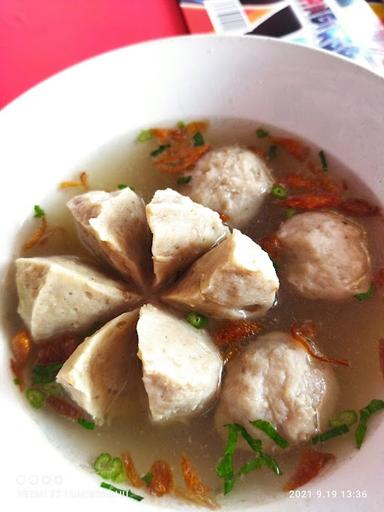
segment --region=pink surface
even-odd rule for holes
[[[75,63],[103,52],[136,42],[175,35],[184,34],[186,30],[176,0],[0,0],[0,108],[26,90],[47,77]]]

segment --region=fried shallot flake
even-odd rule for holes
[[[122,459],[125,471],[127,478],[132,486],[140,488],[144,487],[144,483],[139,474],[135,466],[133,459],[129,453],[126,452],[122,454]]]
[[[216,345],[220,347],[226,345],[243,341],[259,332],[261,329],[261,325],[254,322],[243,320],[239,320],[235,321],[231,321],[227,322],[214,333],[214,340]]]
[[[81,411],[75,406],[66,400],[59,397],[51,396],[48,396],[45,403],[58,413],[71,419],[77,420],[82,416]]]
[[[22,251],[27,251],[38,245],[42,244],[53,232],[48,229],[48,225],[47,221],[46,216],[42,216],[40,220],[40,225],[23,245],[22,247]]]
[[[296,209],[311,210],[325,208],[338,207],[342,202],[342,197],[337,194],[324,193],[318,194],[305,194],[297,196],[290,197],[286,199],[277,201],[277,204],[281,206],[294,208]]]
[[[165,173],[178,174],[191,169],[202,155],[203,155],[210,149],[209,145],[204,143],[201,133],[207,129],[208,123],[204,121],[197,121],[174,128],[154,128],[150,130],[151,134],[161,143],[160,150],[157,156],[156,149],[153,161],[158,170]],[[201,141],[197,145],[194,137],[200,136]]]
[[[271,137],[271,143],[277,145],[281,147],[288,153],[296,159],[301,162],[302,162],[308,157],[309,153],[309,148],[307,147],[297,140],[291,138],[283,137]]]
[[[196,469],[188,458],[184,455],[181,456],[181,470],[187,489],[175,489],[175,494],[194,503],[213,509],[220,507],[211,495],[211,489],[203,483]]]
[[[304,347],[307,353],[316,359],[320,361],[336,365],[350,367],[350,360],[339,359],[333,358],[322,354],[316,346],[313,339],[315,334],[314,324],[310,321],[307,321],[300,325],[293,324],[291,328],[291,334],[294,340]]]
[[[36,363],[42,365],[46,365],[56,363],[64,363],[74,351],[81,341],[72,336],[67,335],[58,340],[55,340],[51,342],[45,343],[38,349]]]
[[[77,181],[64,181],[59,184],[59,188],[62,189],[73,188],[78,187],[82,187],[86,190],[89,190],[89,185],[88,174],[84,171],[80,173],[79,180]]]
[[[17,332],[11,341],[11,347],[14,358],[17,364],[21,367],[23,367],[27,361],[31,353],[32,349],[32,341],[30,336],[28,332],[24,329]]]
[[[152,465],[150,471],[152,475],[152,479],[148,485],[148,489],[150,493],[160,497],[166,494],[170,493],[173,487],[173,478],[172,471],[170,465],[166,462],[162,460],[156,460]]]
[[[335,460],[335,455],[328,453],[324,453],[308,448],[303,452],[299,461],[298,466],[294,474],[289,481],[285,484],[283,489],[286,491],[297,489],[310,481],[318,475],[325,465],[334,460]]]

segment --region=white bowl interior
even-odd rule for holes
[[[220,116],[252,119],[278,126],[311,140],[360,175],[364,182],[383,199],[383,183],[384,83],[381,78],[342,59],[301,47],[261,38],[227,38],[203,36],[162,40],[118,50],[80,64],[48,80],[21,97],[0,113],[0,166],[2,177],[0,212],[2,227],[0,233],[2,284],[5,278],[5,271],[13,257],[15,236],[34,204],[54,190],[58,182],[79,170],[79,165],[94,151],[125,133],[169,119],[207,118]],[[34,497],[29,508],[51,506],[53,497],[60,498],[59,506],[78,505],[74,498],[91,500],[95,510],[105,506],[107,497],[117,509],[155,510],[153,501],[126,503],[125,499],[98,490],[95,478],[66,459],[57,448],[48,443],[38,424],[38,416],[34,418],[26,408],[7,371],[9,355],[6,336],[3,331],[0,351],[3,370],[0,375],[3,398],[3,439],[15,440],[3,447],[10,484],[4,486],[12,499]],[[344,510],[362,510],[361,499],[347,500],[339,491],[336,498],[327,497],[327,490],[368,490],[369,511],[381,510],[379,477],[384,453],[384,425],[381,425],[351,460],[326,473],[305,489],[322,490],[322,498],[286,498],[284,502],[271,502],[260,506],[258,510],[269,511],[281,506],[287,511],[317,510]],[[226,501],[228,510],[255,509],[258,501],[250,489],[240,502],[229,497]],[[14,460],[15,444],[22,460]],[[160,505],[171,507],[163,500]]]

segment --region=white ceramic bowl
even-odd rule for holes
[[[5,108],[0,114],[0,170],[1,174],[0,201],[0,261],[3,284],[5,271],[13,257],[15,235],[23,222],[30,214],[31,206],[49,193],[59,181],[69,176],[88,155],[126,132],[167,120],[222,116],[252,119],[278,126],[309,139],[359,174],[367,185],[384,199],[383,177],[384,155],[384,81],[379,77],[345,60],[320,52],[263,38],[227,38],[205,36],[156,41],[111,52],[71,68],[36,87]],[[99,490],[95,476],[69,461],[54,443],[49,442],[14,385],[8,368],[9,354],[5,331],[1,334],[2,458],[1,464],[2,502],[18,509],[24,506],[28,510],[67,510],[71,507],[86,507],[96,511],[111,507],[115,510],[155,510],[154,502],[148,499],[139,503]],[[384,423],[368,437],[363,449],[304,488],[316,495],[311,499],[308,491],[299,497],[258,506],[258,497],[250,491],[242,500],[227,498],[227,510],[291,511],[381,511],[384,500],[382,478],[384,454]],[[355,490],[366,491],[369,498],[358,498]],[[158,505],[171,507],[164,499]],[[352,495],[341,492],[350,490]]]

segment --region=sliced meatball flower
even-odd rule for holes
[[[152,248],[152,254],[155,277],[155,285],[163,284],[175,275],[184,270],[196,259],[211,248],[222,239],[229,234],[229,229],[221,221],[219,214],[199,204],[171,189],[157,190],[151,201],[146,207],[148,223],[153,235]]]
[[[371,266],[366,235],[364,230],[360,225],[344,216],[333,212],[324,211],[320,212],[310,212],[296,215],[282,224],[277,232],[277,236],[282,245],[285,259],[283,267],[287,280],[293,285],[300,294],[311,299],[329,299],[333,300],[346,299],[354,295],[365,292],[369,289],[371,281]]]
[[[338,395],[338,385],[332,368],[328,364],[320,363],[309,356],[301,346],[295,343],[291,336],[283,332],[273,332],[259,337],[228,365],[215,418],[216,427],[224,439],[227,433],[224,425],[228,423],[238,423],[244,426],[253,436],[262,440],[264,449],[272,452],[275,448],[273,441],[257,428],[252,426],[250,421],[261,419],[270,422],[287,441],[291,447],[307,441],[321,430],[325,429],[334,412]],[[242,448],[249,448],[245,443]]]
[[[61,368],[56,378],[57,382],[62,385],[73,401],[77,404],[93,418],[98,425],[104,423],[114,401],[123,390],[129,378],[130,363],[135,355],[136,343],[136,334],[135,329],[138,316],[138,310],[124,313],[110,321],[80,344]]]
[[[147,304],[141,308],[139,321],[137,325],[139,356],[143,365],[143,381],[148,397],[150,413],[154,422],[168,422],[174,420],[183,420],[199,412],[207,407],[215,396],[219,388],[223,363],[219,351],[205,330],[192,327],[185,319],[179,318],[169,311],[153,305]]]
[[[279,286],[279,281],[272,262],[266,252],[257,244],[248,237],[235,229],[224,241],[196,261],[174,286],[169,289],[163,296],[163,300],[177,307],[196,310],[219,319],[235,319],[262,316],[273,306]]]
[[[227,218],[230,225],[237,228],[242,228],[257,214],[267,194],[271,191],[273,184],[273,179],[270,171],[263,159],[251,151],[237,146],[227,146],[210,151],[200,158],[192,171],[192,180],[187,184],[183,186],[182,192],[194,201],[219,212]]]
[[[78,258],[65,256],[21,258],[16,259],[16,282],[19,300],[18,312],[29,330],[35,342],[39,343],[49,338],[65,333],[84,334],[98,322],[108,320],[125,310],[131,309],[139,300],[138,296],[127,288],[125,283],[111,279],[90,265],[80,261]]]
[[[120,273],[124,278],[133,281],[140,289],[144,289],[149,280],[150,258],[150,235],[147,224],[145,212],[145,205],[143,201],[134,191],[128,187],[121,190],[108,193],[104,191],[92,191],[76,196],[66,203],[73,216],[80,238],[88,249],[96,256],[106,261]]]

